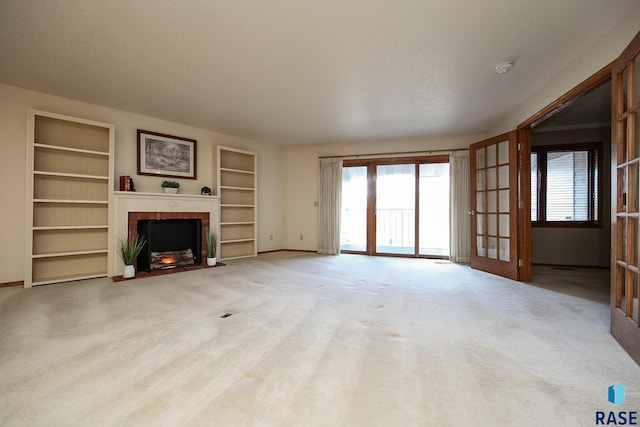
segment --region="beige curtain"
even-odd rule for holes
[[[319,228],[318,253],[334,255],[340,253],[340,227],[341,205],[342,169],[342,159],[338,158],[329,158],[327,159],[320,159],[320,186],[319,209]]]
[[[470,209],[470,160],[468,151],[455,151],[450,156],[450,222],[451,226],[450,249],[450,261],[458,263],[469,263],[471,250],[470,241],[470,218],[469,213]]]

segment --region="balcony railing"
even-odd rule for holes
[[[377,209],[376,216],[376,245],[379,247],[406,247],[415,248],[415,209]]]
[[[415,209],[378,209],[376,213],[376,246],[381,247],[408,247],[413,248],[415,245]],[[341,242],[343,246],[366,246],[366,209],[347,209],[343,211],[341,227]]]
[[[376,213],[376,253],[394,253],[413,254],[415,246],[415,209],[378,209]],[[341,250],[367,251],[367,238],[366,209],[344,209],[341,218]],[[425,255],[447,255],[449,251],[448,240],[448,222],[445,217],[438,220],[429,224],[439,224],[436,229],[425,227],[429,234],[427,239],[421,238],[421,246],[418,254]],[[446,230],[441,229],[443,226]],[[424,221],[428,221],[425,217]]]

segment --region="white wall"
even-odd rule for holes
[[[532,263],[544,264],[595,266],[606,267],[610,264],[610,241],[611,237],[610,226],[611,217],[610,208],[610,157],[611,127],[603,128],[536,133],[532,133],[532,146],[562,144],[597,142],[603,142],[603,163],[600,175],[602,182],[602,191],[600,201],[602,205],[602,226],[597,228],[532,227]]]
[[[285,245],[286,249],[307,250],[317,251],[318,225],[318,208],[314,205],[318,201],[319,187],[319,156],[346,156],[362,154],[438,150],[444,150],[468,148],[470,144],[486,138],[486,134],[470,134],[420,139],[373,141],[353,143],[331,144],[322,144],[284,147],[284,151],[286,170],[285,174],[286,190],[286,228]],[[299,239],[302,234],[303,240]]]
[[[182,193],[199,194],[201,187],[207,186],[215,189],[215,148],[217,144],[250,150],[258,152],[258,251],[282,249],[285,235],[282,210],[284,195],[282,148],[278,145],[257,142],[163,120],[63,98],[6,85],[0,84],[0,145],[2,152],[0,159],[0,180],[6,184],[2,191],[3,205],[0,216],[0,283],[24,280],[24,247],[26,169],[27,109],[35,109],[114,124],[116,128],[115,143],[115,169],[116,187],[119,175],[132,175],[138,192],[160,192],[161,177],[136,176],[136,130],[141,129],[190,138],[197,140],[197,180],[179,179]],[[269,240],[269,235],[273,235],[275,240]]]

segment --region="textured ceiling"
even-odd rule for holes
[[[638,7],[638,0],[278,0],[274,1],[242,0],[115,0],[103,1],[1,0],[0,7],[0,82],[244,137],[286,144],[296,144],[412,137],[487,131],[513,108],[524,101],[570,61]],[[516,61],[512,72],[498,77],[494,66],[504,60]]]

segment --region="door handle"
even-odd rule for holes
[[[474,216],[475,216],[476,212],[473,210],[472,210],[468,212],[469,215]]]

